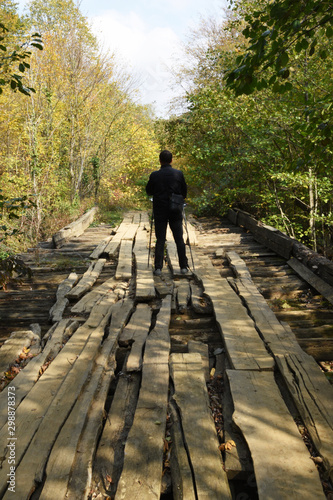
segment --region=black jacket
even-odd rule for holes
[[[148,195],[153,195],[153,208],[155,217],[162,216],[168,216],[169,200],[171,193],[180,194],[186,199],[187,193],[187,186],[182,172],[173,168],[170,164],[163,164],[159,170],[151,173],[149,180],[146,186],[146,191]]]

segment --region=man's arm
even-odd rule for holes
[[[187,194],[187,185],[183,174],[182,173],[181,182],[181,193],[184,199],[186,198]]]
[[[149,180],[146,186],[146,191],[147,195],[153,195],[154,193],[153,182],[152,177],[152,173],[149,178]]]

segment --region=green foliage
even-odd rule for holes
[[[13,92],[18,91],[27,96],[31,95],[31,92],[35,92],[34,88],[28,86],[24,84],[23,73],[30,68],[30,63],[28,62],[32,54],[31,50],[33,47],[41,50],[43,49],[43,43],[39,34],[37,33],[32,34],[28,41],[11,47],[9,39],[10,37],[10,30],[0,21],[0,96],[2,93],[4,87],[9,87]]]
[[[276,2],[264,3],[253,0],[239,0],[230,19],[218,25],[209,21],[198,34],[199,46],[192,42],[188,50],[194,65],[186,72],[188,90],[184,97],[184,105],[188,108],[183,114],[157,124],[161,145],[168,145],[184,162],[184,170],[190,186],[190,198],[197,212],[224,214],[229,207],[235,206],[245,210],[316,248],[317,242],[325,252],[331,241],[332,205],[331,197],[333,178],[329,167],[333,155],[331,136],[332,111],[331,100],[333,86],[331,77],[333,62],[330,37],[321,37],[320,28],[313,25],[313,38],[317,40],[315,51],[309,56],[303,43],[302,47],[291,44],[278,56],[279,48],[274,44],[275,56],[280,59],[269,65],[268,55],[274,41],[260,27],[273,6],[291,4],[290,16],[275,21],[274,30],[283,30],[283,22],[291,22],[293,12],[305,3]],[[255,33],[260,33],[258,40],[268,40],[260,52],[260,41],[255,45]],[[324,1],[316,18],[327,5]],[[231,78],[229,67],[236,68]],[[267,85],[256,84],[265,78]],[[328,55],[323,59],[321,54],[324,49]],[[256,56],[258,65],[252,67]],[[279,16],[274,7],[272,14]],[[251,42],[244,37],[251,36]]]
[[[246,26],[241,33],[249,42],[244,54],[239,55],[236,59],[237,68],[227,73],[227,83],[229,87],[235,89],[236,94],[249,94],[256,90],[261,90],[269,85],[274,85],[275,92],[283,93],[292,88],[292,82],[283,83],[283,80],[288,79],[294,51],[298,54],[306,52],[309,57],[313,56],[319,50],[319,56],[322,60],[327,58],[327,52],[321,43],[323,38],[330,40],[333,34],[333,27],[332,4],[330,0],[303,0],[295,2],[294,0],[277,0],[273,2],[263,2],[259,8],[248,13],[245,17]],[[267,68],[271,68],[273,72],[269,79]],[[234,8],[237,12],[238,4]]]

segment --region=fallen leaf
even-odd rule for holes
[[[223,443],[219,446],[219,450],[223,452],[224,451],[228,451],[232,449],[232,447],[235,447],[236,445],[234,441],[233,440],[229,440],[225,443]]]
[[[107,473],[105,477],[107,481],[111,484],[113,482],[111,476],[108,474]]]

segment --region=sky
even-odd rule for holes
[[[171,89],[172,78],[171,69],[174,65],[177,58],[181,58],[181,45],[185,41],[191,28],[198,25],[201,17],[215,16],[222,17],[222,8],[226,6],[228,0],[122,0],[79,0],[81,13],[90,20],[93,31],[100,41],[104,49],[115,53],[117,59],[122,66],[132,74],[139,89],[139,101],[143,104],[153,104],[157,116],[164,116],[168,114],[170,100],[176,95],[176,91]],[[19,0],[18,3],[21,10],[28,4],[28,0]]]

